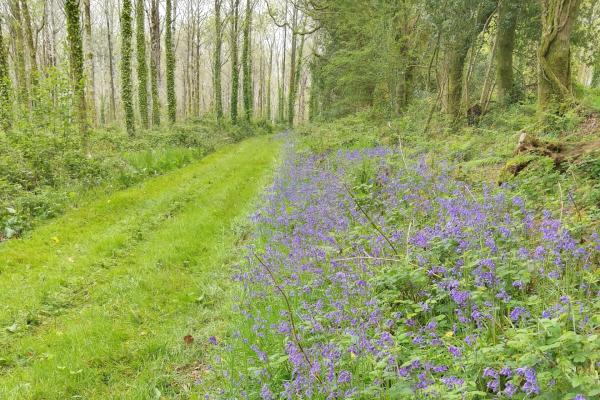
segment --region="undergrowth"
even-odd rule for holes
[[[201,158],[223,144],[237,141],[253,135],[271,133],[272,127],[266,123],[233,126],[225,122],[219,125],[209,118],[188,121],[171,127],[137,132],[135,137],[129,137],[121,128],[94,129],[85,143],[72,127],[62,127],[65,131],[59,134],[47,124],[42,125],[22,124],[5,133],[0,133],[0,240],[20,235],[38,221],[54,217],[98,190],[105,192],[129,187],[147,177],[157,175],[183,166]]]

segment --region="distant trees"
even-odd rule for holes
[[[330,0],[309,1],[271,0],[212,0],[210,9],[193,0],[8,0],[0,13],[6,57],[5,89],[0,88],[0,96],[6,92],[5,109],[12,109],[13,122],[32,123],[55,108],[64,97],[55,83],[68,74],[71,90],[68,94],[72,104],[66,121],[86,135],[89,128],[119,122],[133,135],[134,129],[160,127],[162,111],[170,124],[211,111],[219,122],[227,117],[233,124],[265,118],[292,126],[308,118],[331,118],[362,110],[372,110],[376,115],[395,116],[411,108],[412,103],[427,100],[427,118],[439,113],[458,125],[464,122],[468,109],[480,107],[481,112],[537,96],[541,113],[561,112],[573,102],[572,79],[585,80],[585,85],[600,84],[600,46],[593,44],[600,33],[600,3],[592,0],[384,0],[365,2]],[[123,19],[123,10],[128,8],[130,17]],[[65,12],[56,12],[59,3]]]

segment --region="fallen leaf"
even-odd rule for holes
[[[192,345],[194,341],[194,339],[191,335],[187,335],[183,338],[186,345]]]

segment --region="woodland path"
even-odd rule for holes
[[[279,150],[279,143],[271,137],[257,137],[223,148],[195,163],[162,176],[150,179],[135,187],[102,197],[35,230],[24,239],[10,241],[0,245],[0,399],[144,399],[184,397],[203,367],[202,359],[209,337],[220,333],[231,307],[230,265],[236,257],[242,234],[235,221],[243,221],[251,210],[262,187],[272,172]]]

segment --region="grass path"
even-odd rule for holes
[[[185,397],[200,366],[207,336],[219,334],[228,305],[228,273],[225,267],[230,261],[239,235],[230,227],[236,219],[245,216],[261,185],[272,169],[279,146],[272,138],[260,137],[221,149],[198,162],[135,187],[97,200],[34,231],[25,239],[0,244],[0,399],[145,399]],[[191,334],[196,340],[190,346],[182,339]]]

